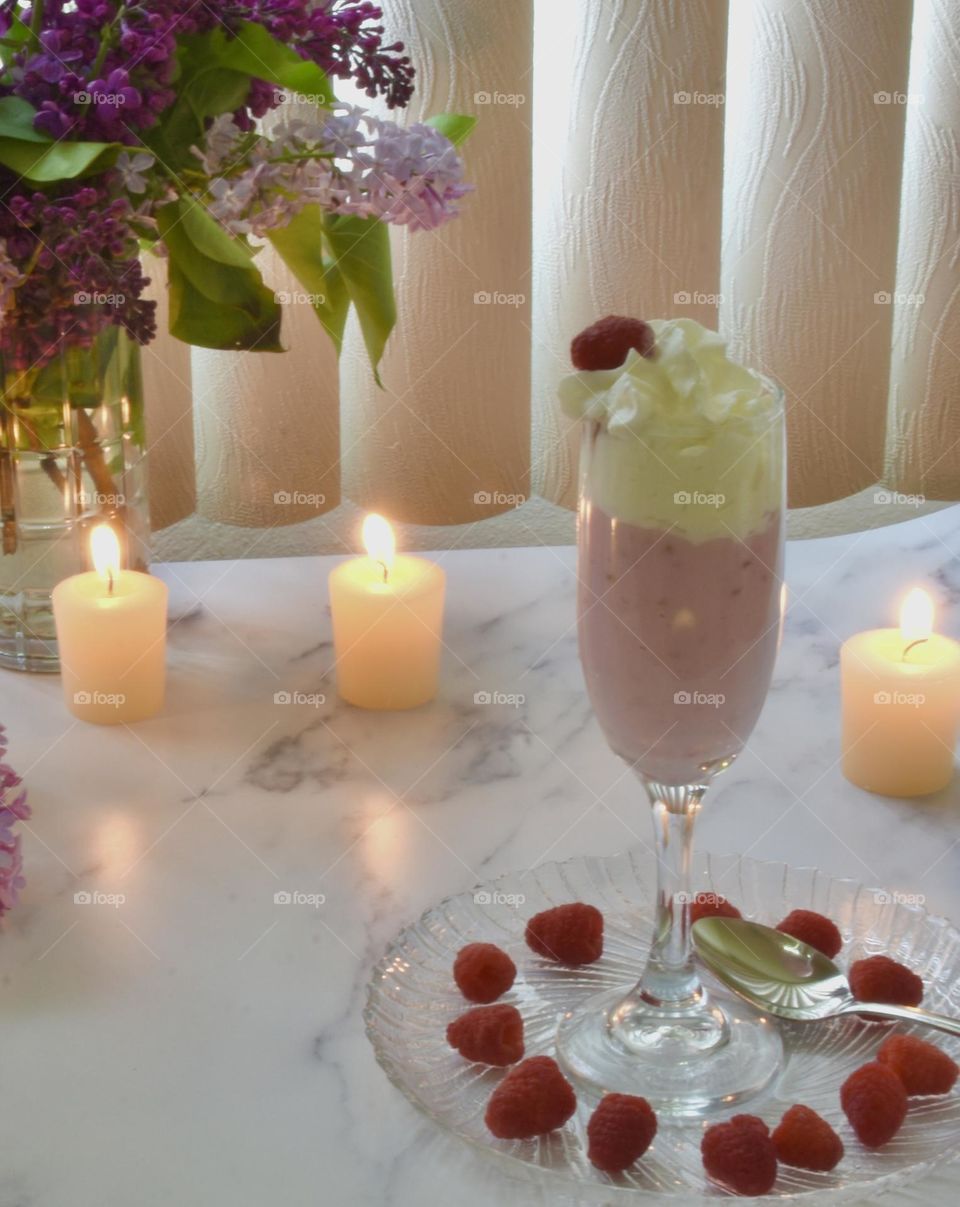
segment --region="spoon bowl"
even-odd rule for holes
[[[960,1035],[960,1020],[915,1007],[859,1001],[854,996],[846,976],[835,963],[818,950],[778,930],[748,920],[715,917],[698,920],[691,929],[698,958],[727,987],[753,1005],[777,1017],[796,1022],[818,1021],[848,1014],[861,1014],[922,1024],[955,1035]]]

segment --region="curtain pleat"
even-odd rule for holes
[[[394,0],[384,4],[389,36],[402,37],[418,70],[418,89],[406,122],[436,112],[474,113],[481,119],[467,146],[469,177],[477,192],[463,201],[461,219],[432,233],[393,231],[399,321],[382,366],[383,390],[376,388],[355,325],[349,331],[342,363],[345,491],[352,500],[406,522],[450,524],[482,519],[513,506],[516,495],[529,495],[531,186],[532,0]]]
[[[337,357],[301,287],[269,247],[257,257],[269,285],[290,300],[283,305],[283,342],[292,351],[285,354],[217,352],[194,348],[192,361],[199,511],[206,519],[246,527],[272,527],[310,520],[337,506],[340,500],[339,393]]]
[[[893,308],[882,300],[894,290],[905,105],[893,99],[906,93],[912,7],[910,0],[810,0],[753,0],[730,42],[750,86],[737,111],[730,110],[725,171],[722,327],[744,359],[779,381],[787,393],[791,506],[802,507],[827,502],[875,484],[883,474]]]
[[[908,94],[901,229],[894,306],[893,370],[891,377],[891,464],[887,479],[896,490],[933,499],[956,499],[960,485],[960,197],[960,7],[955,0],[916,0],[915,32]]]
[[[724,89],[727,7],[712,0],[621,0],[617,3],[593,3],[589,0],[549,0],[538,9],[533,338],[534,492],[571,507],[576,499],[577,432],[556,405],[557,382],[569,370],[569,343],[578,331],[608,312],[653,317],[681,314],[715,328],[719,288],[724,107],[714,99]]]

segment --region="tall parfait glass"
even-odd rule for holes
[[[563,407],[583,421],[578,532],[578,618],[580,653],[590,699],[609,746],[635,771],[652,811],[657,873],[656,916],[647,963],[636,986],[592,998],[561,1020],[557,1051],[569,1074],[594,1090],[641,1094],[662,1114],[694,1118],[749,1097],[770,1082],[783,1061],[775,1024],[730,995],[701,984],[691,948],[691,857],[695,822],[712,779],[735,761],[757,721],[770,684],[781,629],[784,520],[784,425],[782,392],[777,386],[730,360],[721,337],[688,320],[649,323],[653,335],[644,355],[633,349],[620,369],[583,371],[562,385]]]

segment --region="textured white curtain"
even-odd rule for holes
[[[462,220],[433,234],[393,233],[401,321],[384,363],[384,391],[374,387],[354,331],[339,368],[308,305],[292,303],[285,314],[286,356],[220,354],[184,349],[163,335],[146,355],[156,528],[191,513],[253,528],[295,523],[332,509],[342,497],[413,523],[451,524],[486,518],[535,493],[569,506],[575,493],[574,435],[553,401],[572,334],[603,313],[685,314],[721,328],[745,358],[782,382],[787,392],[791,441],[791,503],[808,506],[842,498],[876,482],[933,499],[960,497],[960,201],[960,4],[952,0],[401,0],[384,0],[389,34],[407,41],[420,75],[412,119],[440,109],[475,113],[480,123],[465,152],[477,194],[464,203]],[[296,295],[297,286],[273,263],[267,276],[276,289]]]

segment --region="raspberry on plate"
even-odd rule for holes
[[[728,1121],[708,1127],[701,1140],[701,1152],[704,1167],[709,1177],[735,1193],[743,1195],[762,1195],[771,1190],[777,1178],[777,1154],[766,1124],[756,1116],[740,1115]]]
[[[921,1004],[924,992],[922,979],[905,966],[884,955],[878,955],[855,961],[849,969],[849,981],[854,996],[858,1001],[913,1006]]]
[[[809,1107],[798,1104],[789,1108],[772,1134],[772,1138],[779,1160],[785,1164],[811,1171],[828,1172],[836,1166],[844,1155],[844,1147],[840,1138],[828,1122]]]
[[[503,1139],[524,1139],[548,1133],[563,1126],[576,1111],[576,1097],[573,1089],[563,1076],[556,1062],[548,1056],[537,1056],[526,1059],[511,1069],[494,1091],[488,1103],[485,1115],[486,1125],[495,1137]]]
[[[739,1114],[731,1117],[728,1122],[738,1127],[754,1130],[758,1135],[766,1137],[770,1135],[770,1129],[764,1120],[758,1116],[747,1114]]]
[[[832,960],[841,950],[843,941],[840,931],[832,920],[817,912],[803,909],[796,909],[781,921],[776,929],[816,949]]]
[[[510,957],[496,945],[488,943],[472,943],[460,950],[456,957],[453,968],[453,977],[463,996],[473,1002],[483,1004],[491,1003],[512,987],[516,976],[516,966]]]
[[[960,1069],[947,1053],[933,1044],[912,1035],[893,1034],[882,1043],[877,1053],[877,1060],[895,1074],[900,1080],[909,1096],[938,1095],[949,1093],[957,1079]]]
[[[704,918],[715,917],[738,918],[742,916],[740,910],[720,894],[705,891],[696,893],[691,904],[691,925]]]
[[[575,967],[595,962],[603,954],[603,915],[594,906],[582,903],[574,903],[559,906],[536,915],[527,922],[525,941],[536,954]]]
[[[449,1044],[467,1060],[497,1066],[507,1066],[521,1060],[524,1054],[524,1041],[523,1020],[515,1006],[504,1003],[494,1005],[477,1006],[467,1011],[448,1025],[446,1035]]]
[[[645,321],[621,316],[607,316],[587,328],[575,337],[571,345],[571,357],[574,367],[580,371],[609,370],[619,368],[624,364],[631,348],[648,358],[652,358],[655,342],[654,330]]]
[[[647,1151],[657,1131],[657,1117],[645,1098],[617,1093],[606,1094],[591,1116],[587,1129],[589,1159],[595,1167],[609,1173],[619,1173],[628,1168]]]
[[[846,1079],[840,1090],[841,1105],[854,1131],[861,1142],[869,1148],[878,1148],[885,1144],[897,1133],[907,1113],[907,1095],[901,1080],[882,1063],[872,1062],[859,1068]]]

